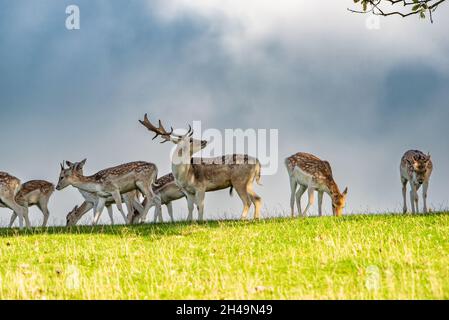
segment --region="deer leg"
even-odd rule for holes
[[[158,212],[158,208],[156,207],[154,211],[154,217],[153,222],[156,223],[158,222],[159,218],[159,217],[161,214],[162,213]]]
[[[111,224],[113,227],[114,223],[113,210],[112,205],[108,205],[110,206],[106,206],[108,214],[110,218]]]
[[[143,211],[142,216],[145,220],[150,209],[153,204],[160,210],[161,204],[160,198],[156,196],[153,191],[150,184],[145,183],[141,181],[137,181],[136,184],[139,190],[144,196],[146,200]]]
[[[146,204],[147,199],[146,198],[143,202],[143,206],[139,201],[135,200],[133,202],[133,209],[128,214],[128,223],[130,224],[139,223],[139,221],[144,222],[143,215],[144,207]]]
[[[118,209],[124,218],[126,216],[124,212],[122,200],[122,197],[119,190],[118,189],[111,193],[111,194],[115,202]]]
[[[412,180],[411,182],[410,180],[410,186],[411,188],[410,193],[410,197],[412,212],[413,214],[416,213],[415,206],[415,200],[416,194],[415,185]]]
[[[302,215],[302,210],[301,199],[303,195],[307,189],[307,186],[301,185],[300,184],[300,188],[297,192],[295,196],[296,196],[296,199],[298,210],[299,215]]]
[[[415,209],[417,213],[421,212],[419,211],[419,207],[418,205],[419,199],[418,190],[420,189],[420,185],[417,185],[415,188]]]
[[[260,218],[261,198],[254,192],[252,182],[250,182],[247,186],[247,194],[248,194],[251,201],[254,205],[255,209],[254,216],[255,219],[260,219]]]
[[[319,191],[318,194],[318,213],[321,218],[322,215],[322,211],[323,195],[323,191]]]
[[[251,204],[251,200],[249,195],[247,192],[246,188],[243,188],[240,186],[235,185],[234,187],[243,203],[243,209],[241,217],[242,220],[246,220],[247,218],[248,212]]]
[[[187,221],[193,222],[193,219],[194,202],[195,202],[194,196],[189,193],[185,193],[186,195],[188,207],[188,214]]]
[[[403,179],[401,179],[402,187],[403,204],[403,213],[405,214],[407,211],[406,194],[406,192],[407,180]]]
[[[173,206],[171,202],[167,203],[166,205],[168,212],[168,213],[170,217],[171,222],[174,222],[173,210]]]
[[[290,177],[291,196],[290,199],[291,215],[292,219],[295,215],[294,215],[295,197],[296,192],[297,188],[297,184],[296,180],[292,177]],[[301,210],[299,207],[298,211],[300,212]]]
[[[94,216],[93,225],[97,225],[103,210],[105,206],[106,200],[105,198],[99,198],[95,204],[94,209]]]
[[[133,201],[132,197],[128,195],[124,195],[123,197],[127,210],[129,216],[130,211],[131,212],[133,212],[134,208],[132,202]],[[126,225],[128,223],[128,219],[127,215],[122,214],[124,221]]]
[[[204,206],[205,192],[206,191],[200,190],[196,192],[195,197],[196,203],[198,210],[198,221],[203,221],[204,219]]]
[[[48,203],[49,199],[48,198],[40,201],[39,202],[37,205],[40,210],[43,214],[43,222],[42,227],[46,227],[48,222],[49,216]]]
[[[423,212],[426,213],[428,212],[427,205],[427,195],[429,183],[427,180],[423,185]]]
[[[25,207],[21,206],[15,202],[13,194],[9,197],[0,197],[0,201],[4,204],[9,208],[13,210],[19,218],[19,225],[20,229],[23,229],[23,220],[25,216],[25,221],[28,228],[30,226],[28,216],[28,209]]]
[[[16,212],[13,212],[10,220],[9,227],[10,228],[12,227],[17,217],[18,216]]]
[[[154,213],[154,223],[158,223],[156,222],[160,221],[158,222],[163,223],[162,208],[161,204],[160,206],[156,206]],[[158,201],[161,203],[160,196],[156,195]],[[154,199],[156,199],[155,197]]]
[[[306,217],[308,216],[307,212],[313,204],[314,202],[314,192],[315,192],[314,188],[310,187],[308,189],[308,204],[305,209],[303,213],[303,216]]]

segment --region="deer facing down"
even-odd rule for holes
[[[153,126],[145,114],[144,120],[139,122],[143,125],[150,131],[156,134],[153,139],[159,136],[162,138],[162,143],[169,141],[177,146],[172,158],[172,171],[175,181],[178,186],[186,196],[188,201],[189,213],[188,219],[192,221],[193,204],[197,205],[199,220],[202,221],[204,217],[204,201],[206,192],[232,188],[236,190],[243,203],[242,219],[246,219],[252,203],[255,207],[255,217],[257,220],[260,216],[261,198],[253,191],[253,184],[255,180],[260,184],[260,180],[261,166],[258,160],[247,155],[229,155],[221,157],[204,159],[198,158],[192,158],[194,154],[207,147],[208,141],[193,139],[193,131],[190,125],[188,132],[184,135],[177,135],[173,133],[173,127],[169,133],[162,125],[161,120],[158,127]]]
[[[410,197],[412,213],[416,213],[418,210],[418,194],[417,192],[422,184],[423,188],[423,212],[427,214],[427,195],[431,174],[433,170],[433,165],[430,154],[426,155],[422,152],[418,150],[408,150],[403,156],[401,160],[400,169],[402,188],[403,202],[404,200],[403,212],[406,213],[407,209],[406,192],[407,182],[410,186]]]
[[[81,218],[88,212],[94,208],[95,204],[98,200],[96,196],[92,194],[85,192],[80,192],[82,193],[85,200],[80,206],[76,206],[67,214],[66,221],[66,226],[72,226],[76,225]],[[133,212],[135,204],[133,201],[137,201],[137,194],[135,191],[122,195],[122,201],[126,204],[128,212],[128,216],[124,216],[125,223],[129,223],[129,212]],[[116,204],[112,197],[107,197],[105,205],[112,225],[114,225],[114,221],[112,205]],[[138,207],[143,209],[142,205]]]
[[[290,179],[291,191],[291,199],[290,201],[292,218],[294,215],[295,196],[299,213],[301,214],[301,198],[307,189],[308,191],[309,202],[302,215],[306,216],[308,211],[314,200],[314,192],[318,190],[318,206],[319,216],[322,216],[322,204],[324,191],[332,198],[332,207],[334,216],[342,216],[342,211],[345,206],[348,189],[347,188],[341,193],[333,178],[332,170],[330,164],[310,154],[300,152],[286,159],[285,162]],[[299,190],[297,190],[299,184]]]
[[[98,199],[94,206],[95,217],[94,224],[97,224],[108,198],[112,197],[122,215],[125,215],[122,205],[122,195],[137,190],[148,200],[142,214],[147,214],[150,205],[155,197],[152,187],[157,177],[157,169],[156,165],[146,162],[132,162],[103,170],[91,176],[85,176],[72,167],[66,168],[61,163],[61,171],[59,181],[56,189],[61,190],[71,185],[82,191],[95,195]],[[161,203],[158,203],[159,208]]]
[[[49,216],[48,204],[51,197],[54,192],[55,188],[53,184],[49,182],[41,180],[34,180],[24,183],[21,188],[16,197],[16,202],[21,206],[27,208],[34,206],[37,206],[44,216],[43,221],[42,227],[46,227],[48,222]],[[18,216],[16,212],[13,212],[10,222],[9,227],[11,227]]]

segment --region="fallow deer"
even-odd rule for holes
[[[23,227],[23,220],[25,219],[26,228],[30,228],[30,222],[28,218],[28,212],[27,208],[19,205],[16,201],[16,197],[20,190],[21,186],[21,180],[5,172],[0,172],[0,204],[2,207],[6,207],[14,211],[18,215],[19,219],[19,226],[21,230]]]
[[[16,202],[21,206],[27,208],[34,206],[37,206],[44,216],[43,221],[42,227],[46,227],[48,222],[49,214],[48,205],[50,198],[54,192],[55,188],[53,184],[49,182],[41,180],[34,180],[24,183],[21,188],[16,197]],[[9,227],[11,227],[18,216],[16,212],[13,212],[10,222]]]
[[[348,187],[341,193],[333,178],[332,170],[329,162],[324,161],[313,155],[301,152],[286,158],[285,163],[290,179],[291,193],[290,204],[292,217],[294,217],[294,212],[295,196],[299,213],[306,217],[308,211],[314,200],[314,192],[318,190],[318,206],[319,216],[322,216],[322,204],[324,192],[330,195],[332,202],[332,208],[334,216],[342,216],[342,211],[345,206]],[[307,189],[309,198],[308,205],[301,214],[301,198]],[[297,191],[298,184],[300,189]]]
[[[85,202],[80,206],[76,206],[73,210],[69,212],[66,218],[66,226],[75,226],[78,222],[86,213],[94,208],[96,202],[98,202],[98,196],[92,193],[84,191],[79,189],[79,191],[85,200]],[[127,207],[128,212],[128,216],[122,215],[122,216],[126,224],[129,222],[129,215],[134,209],[133,204],[134,201],[138,201],[138,196],[137,192],[133,191],[122,196],[122,201],[124,201]],[[82,176],[85,161],[73,163],[69,161],[66,161],[66,165],[70,168],[78,171]],[[113,198],[110,197],[106,199],[106,206],[110,219],[112,225],[114,225],[114,220],[112,206],[115,202]],[[95,217],[95,211],[94,214]]]
[[[410,197],[412,213],[416,213],[418,210],[418,194],[417,192],[422,184],[423,188],[423,212],[427,214],[427,195],[431,174],[433,170],[433,165],[430,154],[425,155],[424,153],[418,150],[408,150],[403,156],[401,160],[400,169],[402,188],[403,202],[404,200],[403,212],[406,213],[407,209],[406,196],[407,182],[410,186]]]
[[[152,125],[149,120],[146,114],[144,120],[139,122],[143,125],[150,131],[156,134],[153,139],[159,136],[163,139],[161,143],[169,141],[177,146],[172,158],[172,171],[177,185],[187,197],[189,210],[188,220],[193,220],[193,204],[197,205],[199,220],[202,221],[204,217],[204,200],[206,192],[215,191],[230,188],[234,188],[240,197],[244,206],[242,214],[242,219],[246,219],[252,202],[255,207],[255,214],[254,216],[257,220],[260,216],[261,199],[253,190],[254,179],[260,185],[261,166],[258,159],[244,155],[230,155],[214,158],[192,158],[194,154],[207,147],[208,141],[193,139],[193,131],[190,125],[188,132],[184,135],[178,135],[173,133],[173,127],[170,132],[166,131],[160,120],[159,127]]]
[[[85,200],[80,206],[76,206],[67,214],[66,221],[66,226],[72,226],[76,225],[81,218],[88,212],[94,208],[95,204],[98,200],[98,197],[93,194],[79,190],[83,196]],[[123,216],[125,223],[129,223],[129,212],[133,212],[135,204],[134,202],[137,198],[137,192],[131,192],[126,194],[122,195],[122,201],[126,204],[128,212],[128,216]],[[114,221],[112,205],[116,204],[112,197],[107,197],[105,205],[112,225],[114,225]],[[139,206],[138,208],[142,208],[143,211],[143,207]]]
[[[150,205],[152,201],[156,201],[152,188],[157,177],[157,169],[156,165],[146,162],[132,162],[103,170],[91,176],[85,176],[72,167],[66,168],[62,162],[61,167],[61,171],[59,181],[56,189],[61,190],[71,185],[80,190],[95,195],[98,199],[94,206],[95,217],[93,223],[96,225],[105,206],[108,198],[112,197],[122,215],[125,215],[122,205],[122,195],[137,190],[146,198],[148,199],[147,203],[143,209],[143,215],[147,214]],[[84,165],[86,160],[80,162]],[[160,207],[160,203],[156,204]]]
[[[157,187],[154,188],[154,191],[157,197],[160,199],[161,205],[165,205],[167,207],[171,222],[174,222],[173,209],[172,202],[182,198],[186,196],[176,184],[175,179],[172,173],[170,173],[160,178],[156,181]],[[142,217],[136,209],[135,216],[132,221],[140,221],[144,222],[146,219],[146,217]],[[157,218],[161,222],[163,222],[162,213],[158,212],[156,207],[155,217],[154,222],[157,222]],[[156,205],[153,203],[150,208]]]

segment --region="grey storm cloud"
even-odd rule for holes
[[[396,19],[380,20],[380,30],[367,30],[364,16],[351,14],[345,10],[352,1],[221,1],[166,0],[157,1],[18,0],[0,2],[0,107],[2,146],[0,168],[25,180],[37,178],[56,180],[60,161],[88,158],[86,170],[91,173],[109,166],[128,161],[145,160],[157,163],[161,174],[170,171],[169,154],[171,147],[154,143],[137,121],[145,112],[176,127],[183,127],[195,120],[201,120],[203,128],[279,128],[279,170],[276,175],[263,177],[263,186],[256,191],[264,198],[266,216],[288,210],[289,184],[283,165],[284,158],[298,151],[310,152],[330,161],[338,184],[349,187],[348,211],[379,212],[400,209],[401,197],[398,166],[400,158],[407,149],[418,148],[432,153],[436,165],[428,199],[436,209],[447,207],[447,193],[449,145],[447,141],[449,56],[447,7],[440,7],[433,24],[415,19]],[[210,217],[239,217],[241,202],[236,196],[230,202],[228,192],[217,192],[206,197],[206,215]],[[56,193],[50,205],[54,223],[61,223],[66,213],[83,199],[74,189]],[[65,30],[65,7],[70,4],[79,5],[81,13],[81,31]],[[183,200],[175,205],[180,218],[187,212]],[[1,210],[0,221],[8,221],[7,211]]]

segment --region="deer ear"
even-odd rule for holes
[[[83,160],[77,164],[76,168],[77,170],[81,170],[83,168],[87,161],[87,159],[85,159]]]
[[[348,187],[346,187],[342,194],[345,196],[348,194]]]
[[[75,164],[69,161],[65,161],[65,162],[68,167],[71,167]]]

